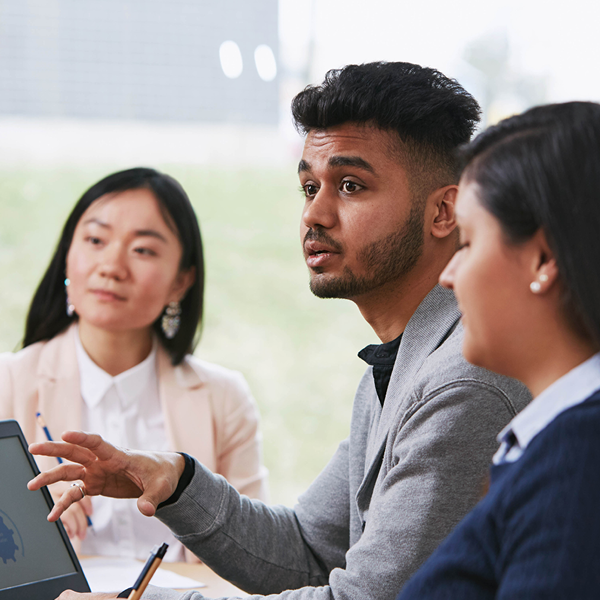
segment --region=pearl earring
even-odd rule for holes
[[[539,276],[539,281],[535,281],[530,284],[530,290],[534,293],[538,293],[540,292],[542,287],[540,282],[546,283],[549,279],[548,275],[542,272]]]

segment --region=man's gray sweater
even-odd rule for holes
[[[294,507],[272,506],[239,495],[224,479],[197,463],[194,477],[177,502],[159,510],[157,516],[172,529],[177,537],[220,575],[258,598],[268,594],[270,598],[297,600],[393,600],[405,582],[482,496],[488,467],[496,447],[496,435],[531,399],[523,385],[467,363],[461,353],[463,333],[453,292],[436,286],[420,305],[405,329],[383,407],[379,403],[370,366],[361,380],[355,398],[349,439],[343,441],[327,466]],[[150,587],[143,597],[153,600],[200,600],[203,596],[197,592],[181,593]]]

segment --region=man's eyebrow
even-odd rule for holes
[[[303,159],[302,158],[299,162],[298,167],[298,173],[309,171],[310,171],[310,166],[308,162]]]
[[[359,157],[355,156],[333,156],[328,161],[328,166],[334,168],[342,166],[346,166],[355,167],[369,172],[375,175],[375,171],[371,164]],[[311,167],[309,163],[303,159],[299,161],[298,168],[298,173],[310,171]]]
[[[328,164],[331,167],[349,166],[358,168],[369,172],[375,175],[375,171],[371,164],[359,157],[355,156],[334,156],[329,159]]]

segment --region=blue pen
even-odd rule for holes
[[[54,440],[53,439],[47,426],[40,412],[36,412],[36,419],[38,423],[44,432],[48,441],[52,442]],[[63,463],[63,459],[61,457],[57,457],[57,461],[61,464]]]
[[[47,426],[40,412],[36,412],[36,419],[38,423],[44,432],[46,437],[48,441],[52,442],[53,439]],[[88,527],[93,528],[93,524],[91,518],[86,514],[86,518]],[[63,464],[63,459],[60,457],[56,457],[59,464]]]

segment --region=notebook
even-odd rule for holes
[[[32,492],[25,486],[39,471],[33,458],[27,449],[27,444],[17,421],[0,421],[0,600],[55,600],[66,588],[85,593],[90,590],[80,565],[61,522],[49,523],[46,518],[53,504],[47,488]]]

